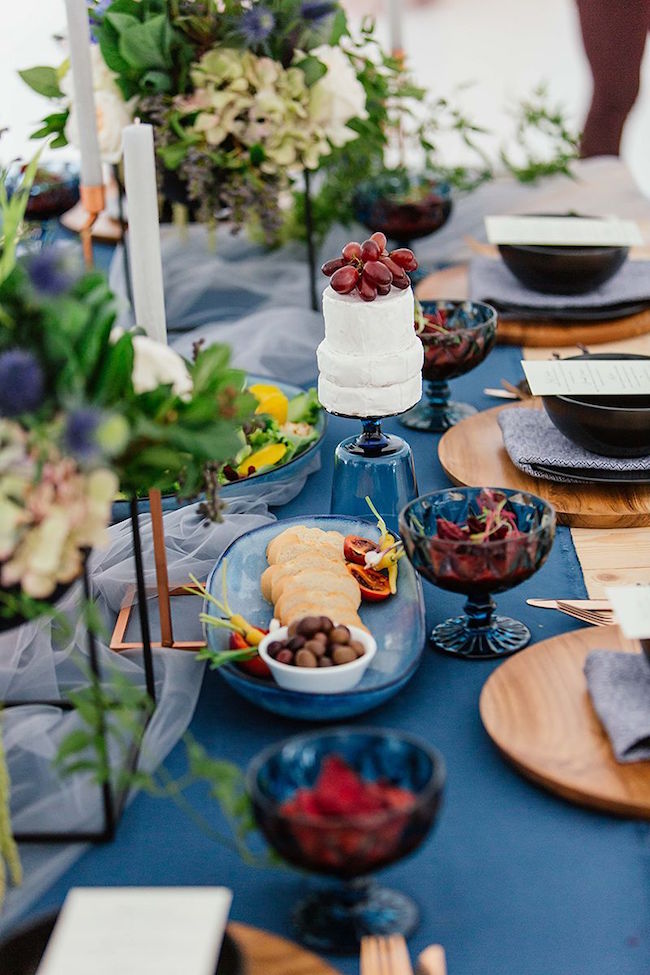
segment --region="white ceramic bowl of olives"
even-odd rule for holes
[[[327,617],[308,617],[292,623],[289,627],[282,627],[272,631],[263,639],[258,648],[259,655],[267,664],[276,683],[287,690],[318,694],[333,694],[352,689],[360,682],[377,650],[376,642],[368,632],[357,627],[337,625]]]

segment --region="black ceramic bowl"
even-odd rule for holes
[[[650,455],[650,391],[647,395],[619,396],[543,396],[544,407],[553,424],[570,440],[587,450],[600,455],[614,457],[638,457]],[[599,353],[570,357],[576,359],[617,359],[650,360],[650,356],[615,353]]]
[[[55,912],[27,924],[0,943],[0,974],[5,975],[35,975],[38,969],[54,927],[57,917]],[[234,940],[226,932],[215,975],[243,975],[244,968],[240,951]]]
[[[499,245],[499,251],[504,262],[511,272],[527,287],[535,291],[548,294],[577,295],[589,292],[613,277],[627,259],[629,248],[617,246],[597,246],[593,247],[575,246],[503,245]],[[576,214],[539,214],[535,216],[579,216]]]

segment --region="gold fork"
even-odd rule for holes
[[[610,610],[596,610],[585,608],[579,608],[569,605],[558,600],[558,609],[563,612],[581,621],[597,626],[606,626],[613,625],[614,621],[613,612]]]
[[[361,944],[360,971],[362,975],[413,975],[413,970],[405,940],[402,935],[379,936],[363,936]]]

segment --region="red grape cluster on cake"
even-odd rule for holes
[[[323,312],[325,320],[325,338],[318,348],[319,382],[319,400],[328,411],[350,416],[379,417],[401,413],[420,401],[422,390],[423,347],[414,330],[414,298],[407,272],[418,268],[413,252],[405,248],[387,253],[385,235],[377,233],[363,243],[351,242],[344,247],[341,258],[327,262],[321,269],[331,280],[323,295]]]

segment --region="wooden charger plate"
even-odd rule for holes
[[[577,323],[540,320],[520,320],[498,318],[497,341],[503,344],[518,345],[533,347],[554,347],[597,344],[621,340],[650,333],[650,308],[634,315],[595,323],[583,322]],[[468,270],[466,265],[456,265],[437,272],[423,279],[416,289],[417,297],[423,300],[446,299],[466,300],[468,296]]]
[[[558,636],[535,645],[510,658],[492,673],[483,688],[480,699],[480,713],[486,731],[506,759],[527,778],[570,801],[612,813],[650,820],[650,762],[639,762],[623,765],[616,762],[607,737],[591,705],[583,669],[588,653],[596,649],[631,652],[638,652],[638,645],[624,637],[617,626],[587,628]]]
[[[454,484],[464,486],[489,486],[525,490],[549,501],[556,509],[558,520],[561,524],[585,528],[612,528],[650,526],[650,484],[614,484],[562,483],[528,476],[513,465],[505,449],[497,418],[500,410],[522,406],[541,408],[541,401],[532,399],[524,403],[497,407],[472,415],[448,430],[441,438],[438,448],[439,459],[444,471]]]
[[[337,971],[317,956],[292,942],[263,930],[238,923],[229,923],[228,931],[241,950],[244,960],[244,975],[338,975]]]

